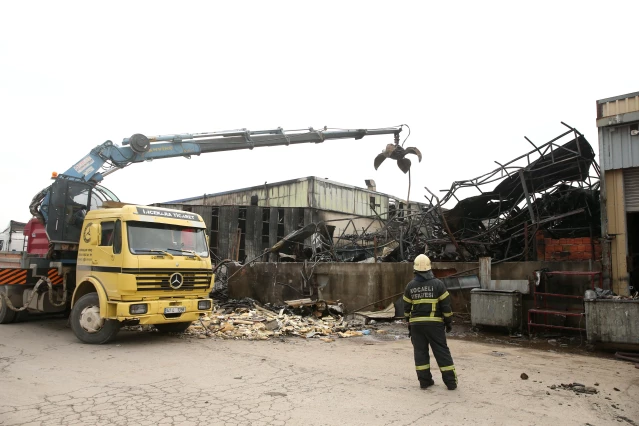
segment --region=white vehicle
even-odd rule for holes
[[[21,252],[25,250],[25,238],[23,233],[26,223],[19,222],[11,220],[8,227],[0,234],[0,251],[8,251]]]

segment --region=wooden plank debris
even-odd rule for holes
[[[304,338],[318,338],[325,342],[333,342],[335,337],[346,338],[361,336],[362,332],[352,329],[361,325],[357,323],[351,326],[342,316],[327,316],[320,318],[314,315],[306,316],[288,314],[282,309],[277,313],[257,305],[253,308],[239,308],[230,313],[224,309],[217,309],[209,315],[194,323],[186,330],[185,334],[198,338],[244,339],[249,340],[267,340],[284,336],[298,336]],[[309,299],[301,299],[297,301],[287,301],[288,306],[309,306],[318,303]],[[290,302],[300,302],[291,304]]]

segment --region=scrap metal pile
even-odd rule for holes
[[[314,246],[306,258],[312,261],[391,262],[412,261],[419,253],[425,253],[435,261],[473,261],[482,256],[489,256],[496,260],[535,260],[534,243],[536,234],[541,231],[549,238],[599,237],[600,233],[599,180],[600,172],[592,147],[581,133],[562,122],[569,130],[538,147],[526,137],[534,149],[506,163],[497,163],[498,167],[476,178],[454,182],[441,199],[426,187],[428,204],[409,210],[396,209],[372,218],[382,225],[380,229],[370,233],[368,229],[327,239],[326,234],[306,229],[308,235],[313,235]],[[476,191],[477,195],[460,199],[457,192],[470,189]]]
[[[433,207],[428,213],[439,217],[443,226],[435,230],[433,237],[423,239],[428,254],[437,259],[449,257],[452,253],[461,260],[468,260],[487,255],[500,260],[508,259],[517,260],[533,259],[533,242],[538,231],[542,231],[551,238],[599,237],[600,233],[599,181],[600,171],[593,149],[582,134],[562,122],[569,130],[539,147],[526,138],[535,149],[505,164],[497,163],[499,167],[488,173],[473,179],[455,182],[440,201],[427,187]],[[480,194],[461,200],[457,199],[456,192],[463,188],[473,188]],[[443,207],[454,198],[457,202],[451,210],[443,211]],[[568,141],[560,145],[561,140],[567,137]]]

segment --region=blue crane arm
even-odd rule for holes
[[[147,153],[136,153],[130,146],[118,146],[108,141],[96,147],[87,155],[62,174],[65,176],[77,178],[87,181],[100,182],[104,176],[132,164],[160,158],[167,158],[183,156],[188,157],[191,155],[199,155],[201,151],[198,145],[191,143],[182,143],[178,144],[168,143],[155,144]]]
[[[305,143],[321,143],[326,140],[339,139],[360,139],[364,136],[394,134],[396,141],[403,126],[375,129],[325,129],[318,130],[310,129],[286,131],[280,128],[271,130],[251,131],[244,129],[228,131],[188,134],[163,135],[148,137],[140,134],[124,139],[120,147],[109,140],[96,147],[88,154],[62,174],[87,181],[100,182],[104,176],[131,164],[163,158],[184,157],[206,153]]]
[[[95,147],[83,158],[57,177],[52,185],[44,189],[34,196],[29,211],[45,225],[48,238],[57,251],[78,243],[82,221],[76,218],[76,213],[80,217],[84,208],[91,209],[103,202],[110,200],[117,201],[117,197],[107,189],[97,184],[106,176],[131,164],[158,159],[176,157],[189,157],[206,153],[305,143],[319,143],[333,139],[360,139],[365,136],[393,134],[395,144],[399,143],[399,134],[404,126],[376,129],[319,129],[284,130],[280,128],[271,130],[251,131],[244,129],[217,132],[167,135],[148,137],[141,134],[136,134],[123,140],[121,147],[108,140]]]

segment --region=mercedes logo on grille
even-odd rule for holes
[[[175,273],[170,276],[169,280],[169,284],[171,288],[175,289],[179,289],[183,284],[184,279],[183,278],[182,274],[178,273]]]

